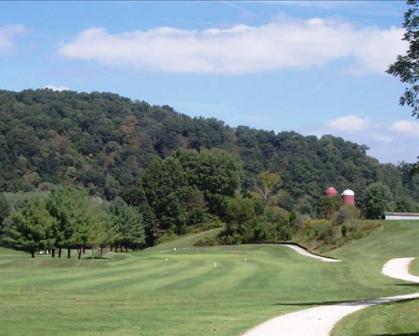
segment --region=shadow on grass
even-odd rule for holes
[[[419,283],[398,283],[396,284],[391,284],[391,286],[403,286],[414,287],[419,288]]]
[[[90,257],[83,257],[82,260],[87,260],[96,259],[94,260],[98,259],[103,260],[112,259],[108,257],[103,257],[95,256],[94,258]]]
[[[418,298],[409,298],[386,302],[380,299],[374,298],[368,298],[370,299],[347,300],[326,301],[308,302],[282,302],[273,304],[273,305],[284,306],[310,306],[333,305],[340,305],[338,304],[347,305],[357,305],[366,303],[367,304],[379,304],[381,305],[398,303],[412,301]],[[379,336],[378,334],[373,336]],[[416,335],[415,333],[411,335]]]
[[[376,334],[371,336],[419,336],[419,332],[415,332],[413,333],[405,333],[399,334],[401,333],[393,334]]]

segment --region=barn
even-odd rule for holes
[[[384,216],[385,220],[419,220],[419,213],[407,212],[384,212]]]

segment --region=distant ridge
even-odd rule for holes
[[[328,134],[319,139],[315,136],[304,136],[294,132],[282,132],[278,133],[241,126],[233,128],[214,118],[192,118],[176,112],[169,106],[154,106],[142,101],[135,101],[110,93],[78,93],[71,91],[53,91],[48,89],[16,91],[0,91],[0,191],[31,190],[35,188],[48,189],[50,184],[80,184],[90,189],[92,194],[110,198],[132,188],[136,183],[144,167],[155,157],[166,157],[178,149],[192,149],[199,150],[219,148],[232,152],[241,158],[244,170],[243,189],[248,190],[252,188],[255,175],[266,169],[276,171],[283,177],[283,189],[281,196],[281,205],[288,209],[295,207],[305,213],[316,213],[320,206],[319,201],[325,187],[332,185],[339,189],[350,188],[356,192],[358,201],[362,201],[363,190],[372,182],[381,181],[389,186],[397,201],[397,211],[418,211],[419,187],[418,178],[409,175],[410,165],[404,163],[400,165],[382,164],[366,154],[367,147]]]

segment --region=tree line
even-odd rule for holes
[[[73,187],[54,189],[46,195],[39,194],[27,199],[19,201],[10,209],[3,195],[0,199],[2,217],[0,235],[2,245],[30,253],[33,258],[38,251],[47,251],[53,257],[57,256],[61,259],[62,251],[66,251],[69,259],[73,249],[77,249],[79,260],[87,247],[92,249],[92,258],[95,254],[95,249],[100,249],[100,257],[104,247],[132,249],[142,248],[145,244],[145,235],[142,217],[136,209],[128,205],[120,198],[104,203],[100,199],[90,197],[85,189]]]
[[[164,159],[157,158],[151,161],[133,188],[109,201],[90,194],[87,189],[73,186],[57,187],[47,192],[36,192],[25,198],[18,198],[13,202],[0,193],[0,241],[3,246],[10,247],[30,253],[33,258],[38,251],[48,251],[52,257],[61,257],[64,250],[70,259],[72,250],[77,250],[79,260],[86,249],[92,249],[92,258],[98,249],[101,255],[105,247],[115,251],[134,250],[154,245],[175,235],[216,227],[224,227],[216,240],[205,244],[228,244],[266,242],[278,242],[291,239],[294,235],[303,232],[315,232],[314,237],[330,234],[327,230],[335,213],[341,213],[344,219],[334,221],[346,228],[360,226],[353,221],[347,225],[348,213],[352,216],[353,212],[341,208],[340,198],[326,198],[318,195],[321,205],[321,216],[326,218],[324,222],[318,222],[307,212],[302,212],[296,207],[290,210],[284,208],[283,180],[278,173],[271,171],[262,171],[251,188],[243,189],[243,165],[237,156],[222,150],[204,150],[200,152],[193,150],[178,150],[171,156]],[[374,183],[367,188],[362,208],[363,216],[367,218],[380,218],[385,210],[393,210],[396,205],[389,187],[381,183]]]
[[[34,257],[37,251],[44,250],[50,252],[52,257],[61,257],[63,250],[68,252],[66,257],[70,258],[72,250],[77,249],[79,260],[87,247],[92,249],[92,257],[99,248],[101,256],[104,247],[117,250],[138,249],[153,245],[169,235],[183,234],[194,229],[200,229],[221,225],[220,220],[223,216],[227,197],[233,196],[240,189],[241,169],[239,161],[233,156],[221,150],[199,152],[193,151],[179,151],[174,156],[163,159],[156,158],[151,162],[133,189],[109,201],[89,195],[88,190],[77,187],[57,187],[48,192],[39,192],[28,198],[19,200],[11,206],[2,194],[0,198],[0,241],[3,246],[10,247],[30,253]]]
[[[251,192],[261,171],[276,172],[282,179],[281,193],[282,207],[289,211],[296,210],[314,217],[321,215],[322,207],[319,196],[326,186],[334,185],[338,190],[349,188],[355,191],[360,206],[368,185],[378,182],[386,184],[394,195],[396,209],[402,211],[418,211],[419,176],[411,174],[413,165],[406,163],[397,165],[380,163],[375,159],[367,155],[368,148],[331,135],[317,136],[304,136],[294,132],[275,132],[255,129],[243,126],[232,128],[215,119],[193,118],[178,113],[168,106],[154,106],[142,101],[135,101],[109,93],[78,93],[69,91],[57,92],[49,90],[25,90],[20,92],[0,91],[0,190],[7,192],[30,191],[49,191],[60,185],[82,186],[91,194],[108,201],[131,192],[155,158],[165,159],[174,155],[176,151],[188,149],[200,152],[213,149],[223,150],[237,157],[243,165],[240,186],[244,192]],[[188,197],[195,192],[189,190],[183,197]]]

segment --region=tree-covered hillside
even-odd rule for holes
[[[59,92],[48,90],[26,90],[21,92],[0,91],[0,191],[12,191],[38,189],[47,190],[54,184],[70,185],[80,184],[88,188],[91,193],[110,199],[132,189],[138,182],[147,164],[156,156],[165,158],[179,148],[204,149],[220,148],[234,153],[242,162],[244,174],[242,185],[244,191],[252,189],[257,174],[264,170],[276,171],[282,178],[282,189],[280,197],[282,207],[308,213],[315,213],[319,207],[320,196],[325,187],[332,185],[338,189],[351,188],[357,193],[358,200],[362,200],[364,191],[369,184],[380,181],[389,186],[399,210],[417,210],[419,197],[419,177],[410,175],[410,164],[393,165],[380,164],[377,160],[366,155],[366,146],[356,144],[328,134],[319,139],[314,136],[303,136],[294,132],[281,132],[276,134],[272,131],[258,130],[243,126],[232,128],[215,119],[193,118],[178,113],[168,106],[153,106],[141,101],[135,101],[109,93],[79,93],[68,91]]]

